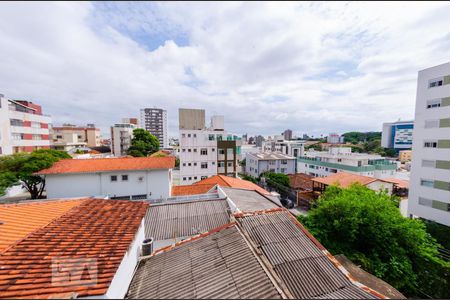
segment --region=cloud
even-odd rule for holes
[[[381,130],[381,123],[399,119],[413,119],[417,71],[449,60],[448,49],[450,33],[450,4],[425,2],[406,5],[399,3],[336,2],[326,3],[291,2],[287,3],[253,2],[208,3],[190,2],[165,3],[161,2],[64,3],[60,2],[25,3],[5,2],[0,4],[0,67],[1,93],[11,98],[32,100],[43,105],[45,113],[51,114],[55,125],[67,122],[79,124],[94,123],[102,128],[104,137],[109,135],[108,127],[124,117],[138,116],[140,107],[161,107],[168,110],[170,136],[177,136],[178,107],[205,108],[210,116],[214,113],[225,115],[226,128],[235,133],[274,135],[290,128],[298,135],[305,133],[316,135],[354,130]]]

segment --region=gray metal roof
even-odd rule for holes
[[[228,197],[237,207],[240,211],[245,212],[250,212],[262,210],[266,210],[280,207],[267,198],[255,191],[242,189],[224,187],[220,187],[225,193]]]
[[[323,298],[375,298],[375,297],[352,284],[349,280],[312,241],[294,221],[287,211],[274,212],[240,217],[236,218],[250,238],[268,259],[273,266],[276,273],[286,285],[291,294],[296,298],[312,298],[316,297]]]
[[[212,200],[196,201],[176,203],[167,203],[159,205],[151,205],[148,209],[145,218],[145,232],[146,238],[153,237],[155,241],[185,237],[196,235],[224,225],[230,222],[230,218],[228,212],[229,208],[226,200],[220,199],[218,200]]]
[[[196,299],[200,298],[219,299],[233,298],[231,299],[246,298],[260,299],[269,298],[280,298],[278,291],[235,226],[232,226],[202,238],[184,243],[168,251],[156,255],[141,261],[129,287],[127,298],[147,298],[160,299],[173,298]]]

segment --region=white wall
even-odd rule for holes
[[[171,173],[166,168],[162,170],[105,172],[101,173],[71,174],[46,175],[46,184],[47,198],[62,198],[107,195],[112,197],[147,194],[151,194],[149,198],[152,199],[166,198],[171,196]],[[117,175],[117,182],[112,182],[110,178],[111,175]],[[128,181],[122,181],[121,175],[128,175]]]

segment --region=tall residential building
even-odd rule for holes
[[[13,100],[7,99],[4,95],[0,94],[0,154],[9,154],[21,152],[30,152],[39,149],[45,149],[50,147],[49,128],[51,121],[50,117],[42,114],[42,107],[31,102],[22,100]]]
[[[304,156],[297,158],[297,168],[298,172],[307,174],[316,177],[325,177],[341,171],[345,171],[350,173],[377,178],[390,178],[395,177],[396,173],[397,165],[385,159],[379,155],[366,154],[362,153],[351,153],[351,147],[333,147],[326,151],[307,151]]]
[[[383,123],[381,146],[385,148],[390,148],[398,151],[412,148],[413,135],[414,121],[396,121],[398,122],[387,123]]]
[[[338,144],[342,142],[343,141],[343,137],[342,137],[337,133],[329,133],[329,135],[327,137],[327,143],[332,144]]]
[[[53,143],[59,146],[65,143],[71,143],[75,142],[82,143],[86,143],[86,147],[97,147],[101,146],[101,138],[100,129],[96,128],[94,124],[88,124],[85,126],[78,126],[71,124],[64,124],[61,126],[57,126],[53,127],[51,131],[52,139]],[[76,134],[76,141],[71,137]]]
[[[265,140],[263,136],[259,135],[255,137],[255,143],[256,147],[262,147],[262,145]]]
[[[292,130],[288,129],[284,131],[283,135],[285,140],[291,140],[292,138]]]
[[[420,71],[419,70],[415,116],[415,126],[413,135],[412,160],[408,210],[408,214],[438,222],[445,225],[450,226],[450,63],[447,63]]]
[[[140,110],[140,127],[146,130],[156,137],[159,140],[161,148],[168,148],[169,146],[168,136],[167,119],[167,111],[162,109],[156,108],[145,108]]]
[[[241,141],[235,136],[228,134],[224,129],[224,116],[213,116],[211,120],[211,124],[208,128],[205,123],[205,111],[198,109],[179,109],[179,128],[180,136],[179,140],[180,144],[179,150],[180,168],[180,185],[187,185],[195,182],[218,174],[236,177],[240,167],[238,163],[241,155]]]
[[[131,141],[133,137],[133,130],[137,128],[136,124],[124,123],[119,123],[111,127],[111,151],[114,156],[122,156],[127,155],[128,148],[131,146]]]

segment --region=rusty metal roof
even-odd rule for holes
[[[280,298],[280,294],[247,244],[244,238],[236,226],[232,225],[201,238],[184,243],[168,251],[164,251],[141,261],[128,291],[127,298],[165,299],[170,298],[196,299],[200,298],[217,299],[229,298],[234,299],[242,298],[261,299],[267,298],[271,299]]]
[[[210,200],[174,203],[167,203],[160,205],[151,205],[148,209],[145,218],[145,230],[146,238],[153,237],[155,241],[191,236],[211,230],[229,223],[230,219],[228,211],[229,209],[226,199],[219,199],[217,200]]]

